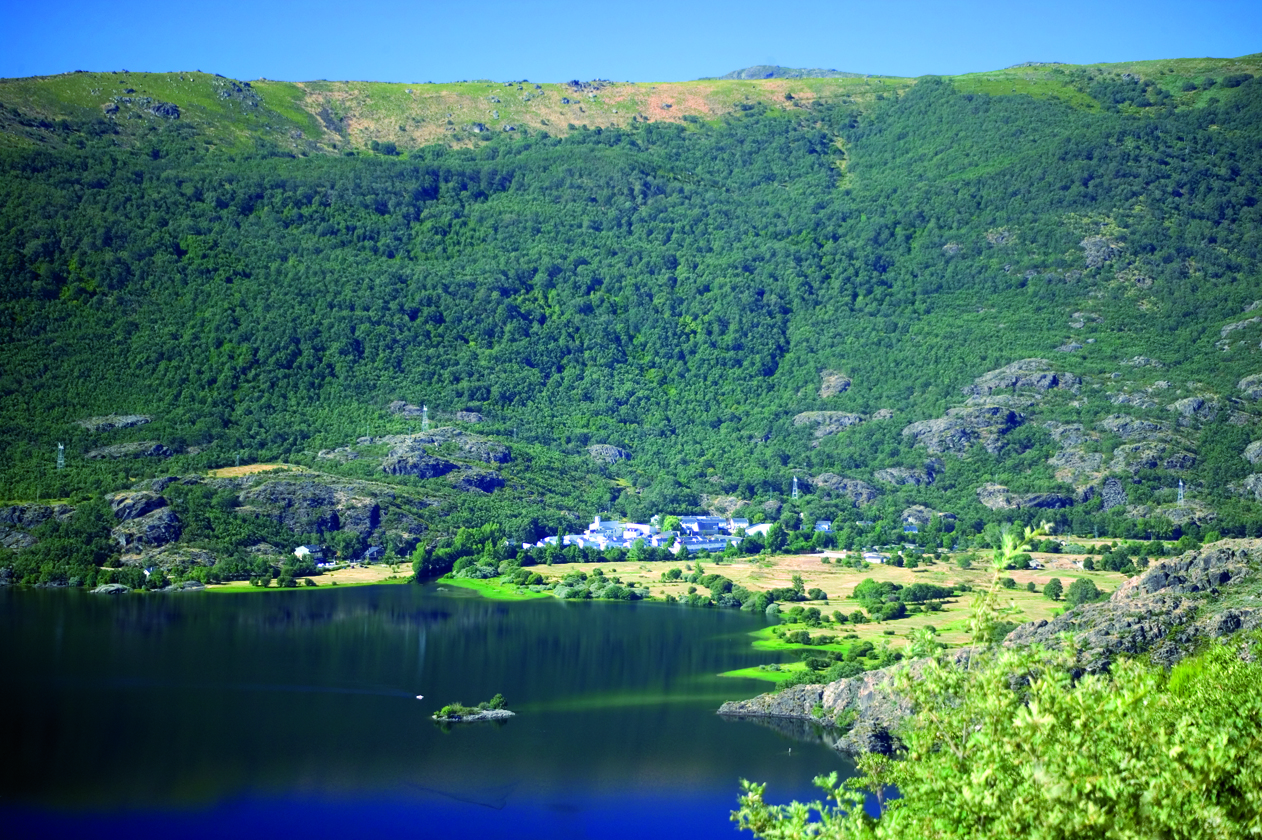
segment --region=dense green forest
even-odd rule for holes
[[[414,501],[410,533],[427,539],[497,521],[512,540],[533,540],[601,513],[625,518],[714,510],[780,521],[778,502],[810,519],[898,523],[910,504],[953,514],[956,541],[995,521],[1049,519],[1062,528],[1122,536],[1262,533],[1252,461],[1262,374],[1259,264],[1262,235],[1262,79],[1221,73],[1187,83],[1214,93],[1186,106],[1138,75],[1079,73],[1081,99],[976,93],[960,80],[929,78],[866,105],[822,100],[789,110],[751,103],[720,119],[575,130],[561,139],[540,131],[502,133],[466,148],[431,147],[294,156],[263,140],[254,148],[208,148],[198,128],[176,118],[121,129],[105,117],[22,125],[48,142],[0,149],[0,493],[11,506],[62,502],[82,509],[28,529],[39,543],[12,555],[25,580],[47,579],[66,528],[97,535],[76,563],[108,563],[110,513],[97,500],[145,479],[279,460]],[[382,473],[394,437],[420,431],[420,419],[394,402],[430,407],[435,423],[511,450],[490,485],[480,464],[462,466],[477,488],[433,476]],[[279,537],[272,523],[233,525],[250,511],[240,487],[171,496],[190,541],[224,552]],[[105,432],[77,421],[107,415],[143,414],[152,422]],[[159,455],[115,457],[101,448],[128,442],[161,443]],[[289,528],[294,543],[340,530],[335,521]],[[1117,478],[1127,498],[1106,510],[1105,479]],[[1026,359],[1045,360],[987,380],[983,375]],[[431,443],[457,458],[465,437]],[[988,504],[983,485],[1002,485],[1005,502]],[[592,458],[594,445],[618,447],[618,458]],[[66,443],[65,469],[56,469],[57,443]],[[796,475],[804,496],[787,498]]]

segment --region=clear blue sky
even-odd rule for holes
[[[1080,63],[1197,56],[1232,57],[1262,51],[1262,0],[1183,0],[950,2],[851,0],[785,2],[632,0],[620,3],[486,0],[478,3],[360,1],[198,3],[146,0],[128,2],[0,0],[0,77],[53,74],[73,70],[201,70],[244,79],[363,79],[410,82],[474,79],[553,81],[600,78],[642,81],[686,80],[765,63],[893,75],[951,74],[995,69],[1031,59]]]

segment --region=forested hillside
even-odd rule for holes
[[[788,511],[845,522],[899,523],[911,505],[954,515],[955,539],[968,539],[987,522],[1046,517],[1076,531],[1174,535],[1185,529],[1257,534],[1262,524],[1258,398],[1262,396],[1262,284],[1259,271],[1262,81],[1223,62],[1188,76],[1061,70],[1060,96],[986,91],[984,80],[927,78],[857,102],[823,97],[789,107],[752,100],[706,121],[642,121],[551,136],[544,130],[500,132],[467,148],[438,146],[302,156],[241,123],[232,143],[210,143],[213,123],[168,118],[31,120],[7,105],[8,142],[0,153],[0,483],[19,579],[50,579],[61,561],[46,546],[114,524],[99,499],[147,479],[267,460],[307,466],[301,496],[325,487],[341,515],[297,521],[268,511],[295,508],[245,481],[166,493],[189,543],[220,551],[346,530],[346,498],[375,498],[382,524],[359,529],[362,541],[413,543],[493,519],[515,539],[533,539],[601,512],[634,518],[707,509],[778,519]],[[419,440],[421,404],[443,433]],[[85,564],[145,543],[100,546]],[[111,415],[142,415],[135,423],[79,422]],[[55,469],[58,441],[66,443],[65,469]],[[795,474],[805,495],[786,498]]]

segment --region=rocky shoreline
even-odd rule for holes
[[[1262,539],[1223,540],[1204,548],[1158,562],[1120,587],[1107,601],[1080,605],[1049,621],[1031,622],[1013,629],[1004,642],[1005,647],[1040,646],[1058,648],[1067,633],[1079,647],[1078,662],[1084,671],[1105,671],[1118,656],[1147,655],[1153,663],[1169,669],[1205,641],[1262,626]],[[890,693],[887,685],[894,670],[918,667],[913,661],[823,685],[802,685],[744,700],[724,703],[717,713],[726,717],[808,722],[833,731],[825,740],[838,751],[888,753],[897,748],[896,729],[914,711],[907,701]]]

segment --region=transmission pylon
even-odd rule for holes
[[[423,405],[422,412],[422,432],[427,432],[429,429],[429,421],[427,405]]]
[[[58,450],[56,467],[59,471],[65,468],[64,443],[58,442]]]

